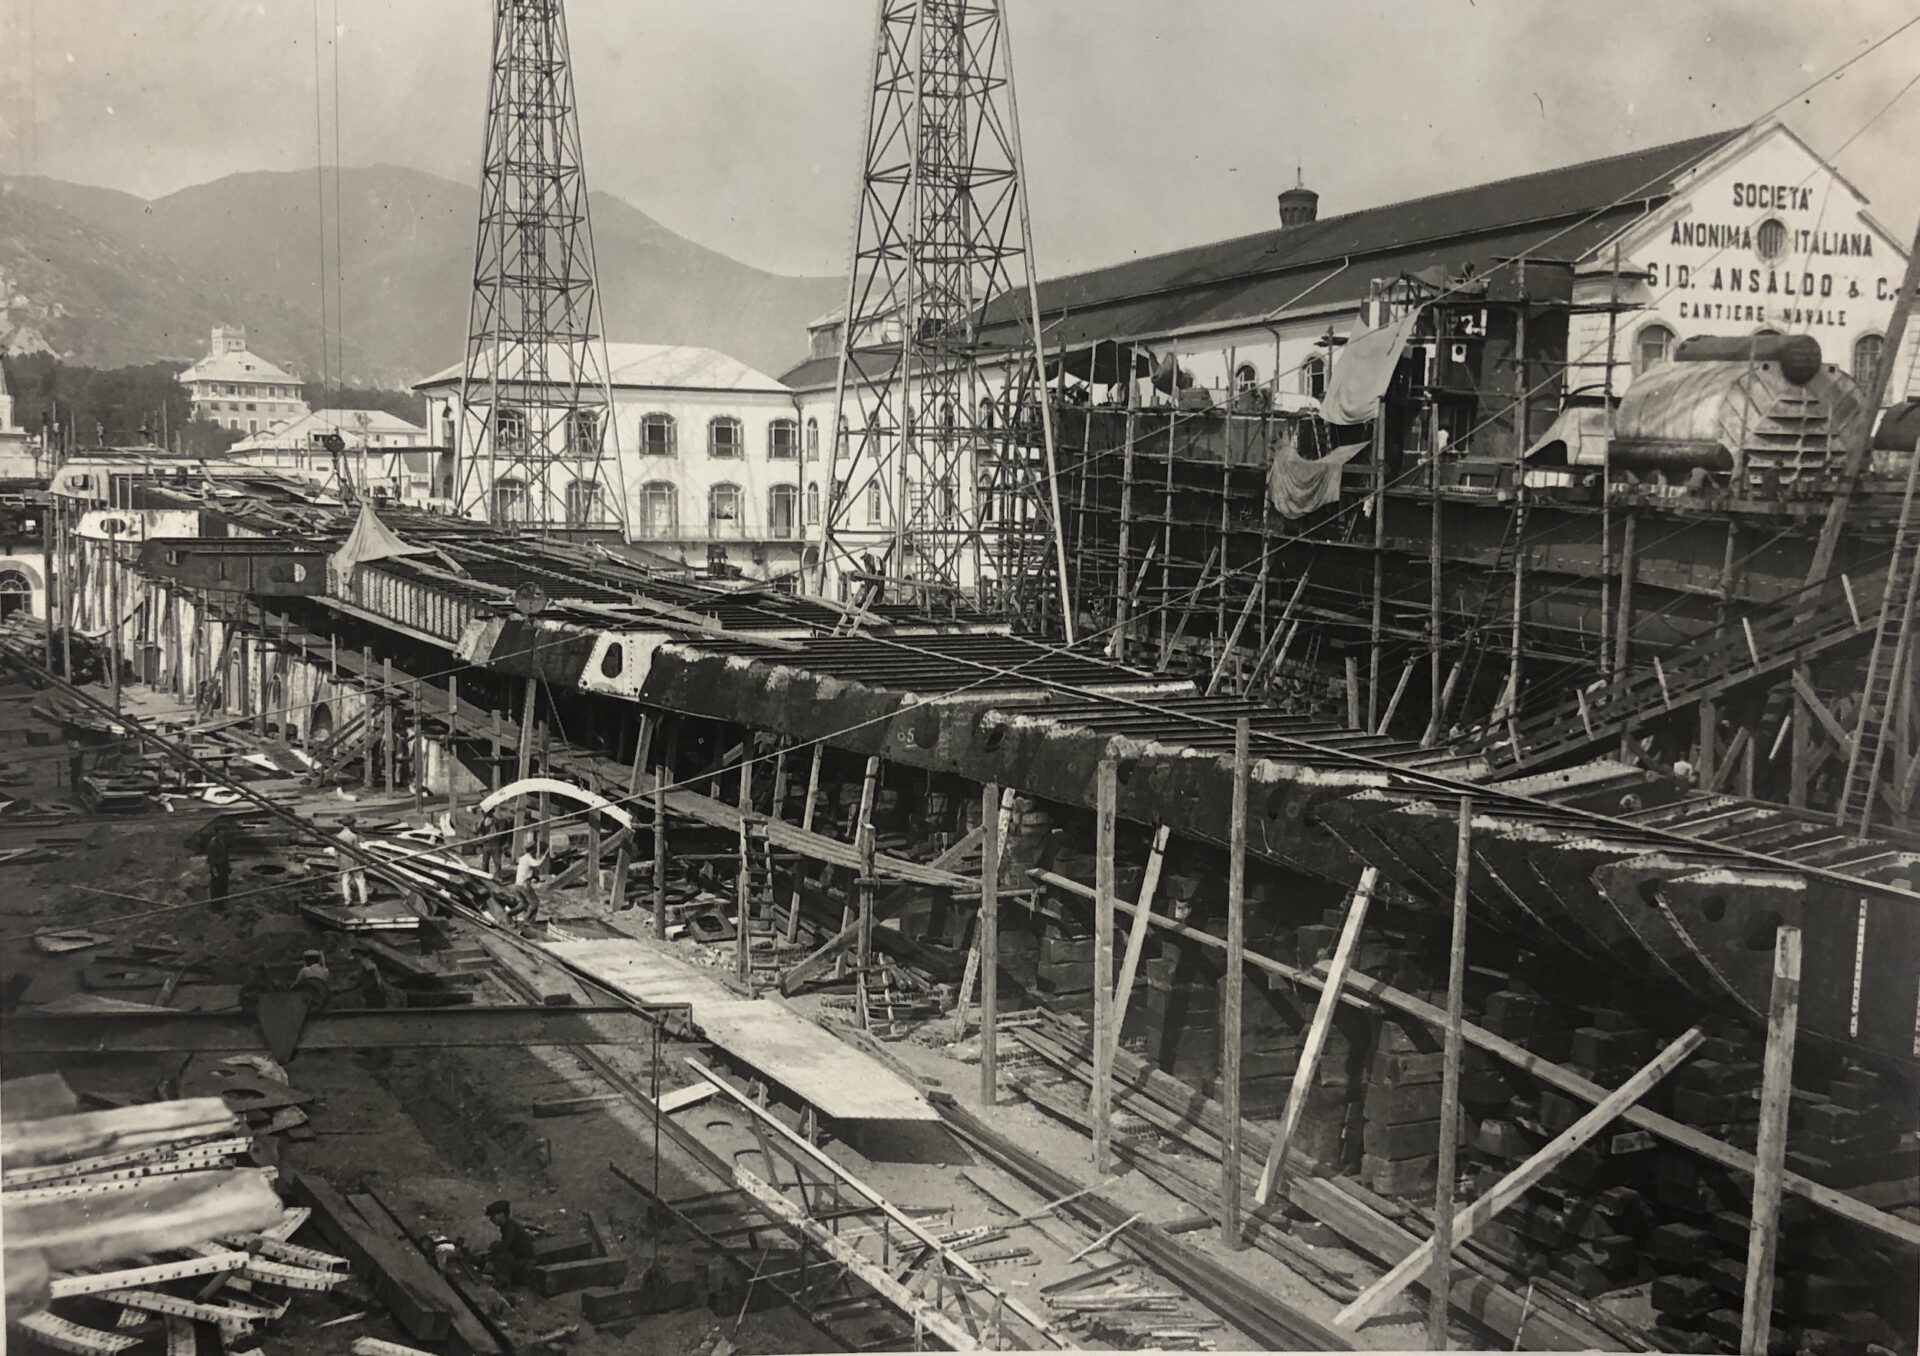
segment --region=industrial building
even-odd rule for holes
[[[85,1352],[350,1337],[356,1351],[1119,1349],[1903,1351],[1920,1331],[1920,712],[1920,454],[1906,380],[1920,267],[1831,166],[1776,122],[1339,216],[1296,183],[1270,231],[1070,277],[1038,278],[1001,3],[955,0],[880,5],[846,307],[809,327],[807,359],[777,380],[711,350],[606,340],[561,0],[499,0],[465,356],[420,383],[436,448],[430,490],[133,449],[78,449],[0,523],[0,545],[39,546],[41,594],[0,618],[0,856],[25,961],[5,980],[7,1317],[23,1344]]]

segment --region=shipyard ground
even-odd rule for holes
[[[588,1217],[636,1275],[651,1267],[683,1289],[680,1307],[602,1325],[583,1320],[578,1295],[544,1298],[521,1286],[505,1292],[526,1330],[567,1351],[781,1352],[830,1348],[829,1339],[788,1307],[709,1281],[711,1251],[671,1221],[650,1220],[646,1202],[610,1171],[614,1163],[641,1180],[653,1175],[656,1139],[645,1116],[613,1097],[595,1070],[560,1049],[302,1051],[286,1067],[308,1120],[301,1127],[257,1135],[256,1154],[282,1172],[316,1175],[343,1192],[371,1191],[397,1213],[479,1248],[490,1239],[485,1203],[506,1197],[523,1218],[556,1234],[578,1232]],[[207,866],[186,840],[215,813],[186,803],[124,815],[90,814],[73,796],[58,724],[48,721],[47,691],[13,681],[0,688],[0,755],[7,796],[31,804],[29,812],[0,819],[0,848],[49,849],[0,867],[0,926],[8,937],[8,978],[28,1004],[162,1003],[185,1012],[233,1009],[245,985],[288,971],[310,947],[325,951],[339,991],[345,977],[370,969],[354,934],[323,928],[295,906],[332,892],[300,880],[330,865],[304,842],[237,850],[231,900],[218,910],[206,901]],[[1010,1099],[990,1113],[994,1127],[1139,1218],[1160,1223],[1284,1304],[1328,1321],[1339,1301],[1260,1251],[1228,1252],[1185,1204],[1136,1172],[1094,1173],[1088,1139],[1025,1101]],[[1007,1175],[948,1144],[931,1163],[869,1144],[874,1158],[836,1142],[832,1153],[894,1202],[955,1230],[989,1226],[1046,1204]],[[94,1106],[217,1091],[220,1055],[168,1054],[13,1060],[8,1077],[54,1068]],[[271,1333],[274,1348],[293,1353],[340,1351],[353,1336],[409,1340],[375,1296],[356,1283],[326,1296],[300,1297]],[[1041,1286],[1122,1256],[1100,1248],[1069,1264],[1093,1240],[1092,1231],[1046,1216],[1016,1231],[1029,1255],[995,1267],[996,1278],[1031,1299]],[[945,1017],[885,1048],[904,1073],[978,1112],[977,1039],[955,1043]],[[320,790],[270,776],[249,785],[324,824],[350,809],[363,821],[412,821],[412,798]],[[1419,1345],[1417,1296],[1359,1334],[1359,1345],[1391,1349]],[[715,1185],[667,1141],[659,1144],[662,1194],[690,1199]],[[206,723],[190,709],[140,686],[127,688],[125,709],[164,728]],[[46,955],[29,937],[52,929],[100,928],[110,944]],[[1306,1250],[1358,1286],[1371,1273],[1359,1259],[1330,1241]],[[1256,1344],[1189,1302],[1204,1343],[1226,1350]],[[496,965],[473,968],[476,1002],[518,1002]],[[662,1053],[663,1089],[691,1081],[677,1058],[695,1047],[669,1041]],[[642,1084],[651,1076],[649,1050],[602,1051]],[[535,1106],[600,1095],[598,1104],[567,1115],[535,1115]],[[681,941],[688,964],[710,964],[727,950]],[[831,1023],[831,999],[802,998],[803,1009]],[[600,923],[639,930],[642,913],[606,916]],[[560,901],[555,912],[584,923],[593,909]]]

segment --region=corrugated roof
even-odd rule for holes
[[[715,349],[697,346],[607,342],[606,347],[610,384],[620,387],[713,390],[787,395],[789,389],[779,381]],[[419,391],[458,383],[465,363],[455,363],[413,385]],[[566,369],[566,349],[554,344],[548,365],[556,380]]]
[[[1726,130],[1647,149],[1335,216],[1285,230],[1277,228],[1044,281],[1037,288],[1050,344],[1076,345],[1102,338],[1142,338],[1266,317],[1287,309],[1359,302],[1372,280],[1438,266],[1454,274],[1469,266],[1484,274],[1496,259],[1540,251],[1540,257],[1578,260],[1671,194],[1679,177],[1742,134]],[[837,357],[802,361],[781,378],[793,389],[816,389],[835,380]],[[1012,325],[1025,296],[1007,294],[989,308],[987,338]]]

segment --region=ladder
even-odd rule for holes
[[[839,619],[835,623],[829,634],[838,637],[845,637],[857,633],[866,614],[882,587],[879,578],[855,576],[861,581],[859,590]]]
[[[1855,824],[1861,837],[1868,834],[1873,821],[1896,694],[1906,669],[1920,573],[1920,535],[1914,522],[1914,503],[1920,483],[1920,448],[1910,455],[1908,476],[1851,745],[1844,788],[1836,809],[1836,827]]]

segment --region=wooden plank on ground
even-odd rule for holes
[[[424,1257],[411,1247],[396,1245],[385,1232],[374,1230],[342,1194],[320,1178],[290,1170],[284,1177],[292,1195],[313,1210],[313,1223],[332,1248],[339,1252],[370,1285],[405,1333],[419,1341],[440,1342],[452,1332],[453,1313],[445,1298],[445,1287]]]

